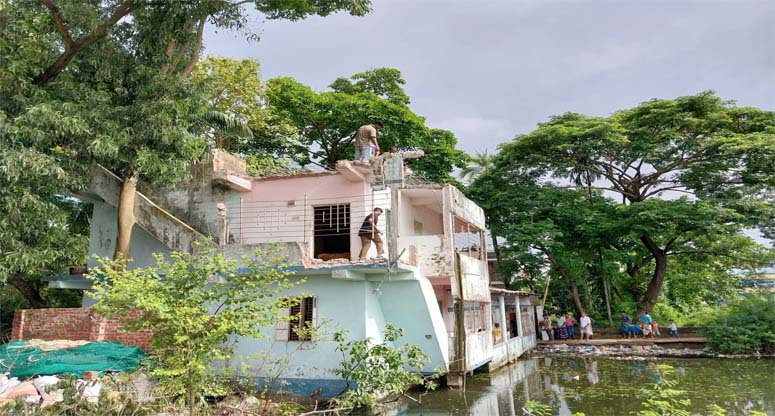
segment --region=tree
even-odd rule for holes
[[[723,101],[711,92],[671,100],[651,100],[632,109],[620,111],[609,117],[591,117],[570,113],[554,117],[530,133],[518,136],[515,140],[502,146],[494,170],[506,178],[524,177],[535,178],[541,187],[598,190],[604,192],[619,204],[619,236],[629,236],[628,241],[637,242],[637,248],[626,261],[627,272],[636,283],[644,273],[648,274],[644,289],[638,295],[639,311],[651,311],[658,298],[667,275],[669,258],[686,254],[703,254],[713,258],[736,255],[727,249],[709,250],[699,244],[705,239],[748,238],[741,233],[748,228],[771,229],[775,215],[772,206],[761,200],[761,195],[772,191],[775,178],[773,164],[764,160],[775,153],[775,112],[739,107]],[[553,177],[559,184],[549,182]]]
[[[199,60],[205,24],[225,29],[244,29],[248,16],[243,4],[251,3],[269,18],[297,20],[312,15],[324,16],[345,9],[355,16],[368,13],[370,4],[367,0],[303,0],[287,4],[266,0],[247,1],[206,0],[167,3],[138,0],[99,2],[41,0],[37,2],[16,2],[2,9],[0,45],[0,60],[11,63],[0,70],[0,83],[9,88],[0,92],[6,122],[10,123],[43,107],[58,112],[60,118],[69,117],[83,125],[89,134],[63,138],[58,145],[71,151],[81,164],[101,163],[123,178],[118,214],[118,232],[115,256],[128,258],[133,218],[134,199],[138,179],[154,183],[173,182],[186,172],[189,163],[201,156],[205,147],[206,117],[208,105],[199,85],[188,78]],[[4,141],[13,142],[15,137],[5,136]]]
[[[384,121],[385,127],[380,131],[379,142],[383,151],[394,145],[401,150],[421,148],[427,151],[427,160],[420,159],[409,163],[418,173],[435,180],[451,180],[450,175],[453,167],[462,167],[466,160],[466,155],[455,148],[457,140],[451,132],[437,129],[428,129],[423,118],[412,112],[408,105],[409,100],[401,86],[405,83],[397,69],[381,68],[353,75],[350,79],[339,78],[331,84],[331,91],[317,92],[291,78],[277,78],[268,81],[267,103],[300,131],[299,141],[302,145],[292,157],[301,165],[313,163],[326,168],[333,168],[339,160],[351,159],[354,149],[353,141],[357,130],[361,125],[377,120]]]
[[[470,161],[461,169],[460,174],[461,179],[469,182],[471,181],[480,175],[486,172],[493,167],[493,159],[494,155],[490,154],[486,149],[482,152],[476,151],[474,155],[470,157]]]
[[[168,261],[163,255],[156,255],[156,267],[130,270],[104,258],[101,268],[93,273],[95,309],[100,315],[109,319],[120,317],[123,326],[127,331],[151,330],[152,354],[160,364],[151,371],[158,377],[164,391],[182,399],[189,407],[189,414],[193,416],[196,403],[201,399],[207,387],[217,383],[219,377],[213,374],[212,367],[215,361],[226,360],[234,357],[230,347],[236,337],[264,337],[260,327],[273,326],[281,310],[289,308],[294,299],[276,297],[279,293],[295,285],[284,268],[284,259],[275,252],[256,252],[252,258],[246,257],[242,259],[244,266],[238,270],[237,261],[225,259],[223,255],[205,247],[200,247],[198,255],[173,251]],[[128,313],[132,310],[141,312],[139,318]]]

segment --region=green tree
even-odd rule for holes
[[[494,167],[493,161],[494,155],[489,153],[486,149],[482,152],[476,151],[474,155],[470,157],[470,161],[461,169],[460,174],[461,179],[469,182]]]
[[[162,255],[156,255],[157,266],[150,268],[128,270],[113,261],[103,260],[101,268],[93,272],[95,309],[106,318],[120,317],[123,326],[129,331],[151,330],[152,355],[159,364],[151,372],[160,379],[162,390],[178,397],[189,406],[189,414],[193,414],[196,405],[210,386],[217,384],[218,376],[213,373],[212,366],[214,362],[234,357],[230,341],[237,337],[263,338],[261,328],[273,325],[282,310],[288,308],[293,299],[276,297],[280,292],[294,286],[284,268],[284,259],[273,252],[256,252],[253,258],[246,257],[242,259],[244,266],[238,270],[237,261],[225,259],[223,255],[205,247],[200,247],[197,254],[173,252],[168,260]],[[139,318],[127,314],[134,309],[143,313]]]
[[[771,191],[775,177],[772,164],[762,157],[775,154],[775,113],[758,109],[736,107],[709,92],[672,100],[653,100],[603,118],[570,113],[552,118],[534,131],[502,146],[494,170],[510,178],[522,176],[536,179],[543,188],[563,188],[597,190],[618,196],[611,201],[618,201],[618,235],[638,244],[625,263],[636,289],[645,273],[645,286],[637,299],[640,311],[651,311],[659,296],[668,272],[668,258],[686,254],[702,254],[712,258],[736,255],[727,247],[717,247],[720,251],[710,250],[697,244],[705,240],[744,238],[743,230],[756,227],[766,232],[773,225],[773,207],[760,199]],[[559,183],[551,183],[546,178],[553,178]]]
[[[398,70],[389,68],[380,68],[366,72],[353,75],[350,79],[340,77],[332,83],[330,91],[317,92],[291,78],[277,78],[268,81],[267,97],[269,105],[296,127],[300,134],[299,140],[301,145],[292,157],[301,165],[312,163],[328,168],[333,168],[339,160],[351,159],[354,149],[353,141],[357,130],[361,125],[377,120],[384,121],[385,127],[380,131],[379,142],[383,151],[392,146],[405,150],[420,148],[426,150],[427,158],[408,162],[418,173],[432,180],[449,181],[453,167],[462,167],[467,160],[466,154],[454,148],[457,140],[452,133],[444,130],[427,128],[423,118],[411,111],[408,105],[409,100],[402,88],[404,82]]]
[[[218,28],[243,30],[247,21],[246,3],[250,3],[269,18],[297,20],[313,15],[324,16],[342,10],[361,16],[369,11],[370,2],[366,0],[303,0],[288,4],[264,0],[252,1],[201,0],[182,3],[134,0],[94,2],[42,0],[38,2],[15,2],[9,5],[4,2],[0,15],[0,61],[10,64],[0,67],[0,99],[3,115],[0,119],[7,124],[34,117],[37,112],[46,111],[54,125],[41,126],[40,135],[59,138],[58,146],[65,149],[85,167],[97,161],[118,174],[124,179],[120,197],[116,257],[128,257],[133,218],[134,197],[138,180],[165,183],[173,182],[184,174],[189,163],[203,154],[206,144],[208,104],[199,84],[188,79],[198,61],[203,44],[204,27],[208,22]],[[12,129],[5,129],[3,144],[19,142]],[[62,137],[61,132],[77,127],[80,134]],[[48,148],[36,146],[36,150],[47,154]]]

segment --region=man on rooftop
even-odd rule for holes
[[[377,131],[385,126],[382,121],[375,121],[370,124],[361,126],[358,130],[355,137],[355,156],[354,160],[368,163],[372,153],[372,148],[375,148],[375,155],[379,153],[380,150],[377,139]]]
[[[379,217],[384,211],[378,207],[373,209],[373,213],[368,215],[365,219],[359,231],[359,235],[361,239],[362,244],[359,256],[360,259],[365,259],[368,254],[372,241],[375,243],[377,251],[377,258],[383,257],[383,242],[380,235],[380,231],[377,227]]]

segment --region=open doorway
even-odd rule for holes
[[[350,204],[337,204],[335,205],[318,206],[314,207],[314,257],[325,260],[340,258],[350,259]]]

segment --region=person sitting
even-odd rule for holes
[[[626,312],[622,312],[620,320],[621,323],[619,332],[622,336],[623,338],[627,338],[631,335],[630,330],[630,318]]]
[[[502,341],[502,330],[499,323],[494,323],[493,326],[492,333],[493,339],[493,343],[496,344]]]
[[[630,338],[634,338],[638,335],[642,335],[643,332],[639,326],[634,324],[630,324],[628,327],[628,337]]]
[[[678,337],[678,330],[676,324],[672,321],[674,320],[670,320],[669,323],[669,336],[672,337]]]

